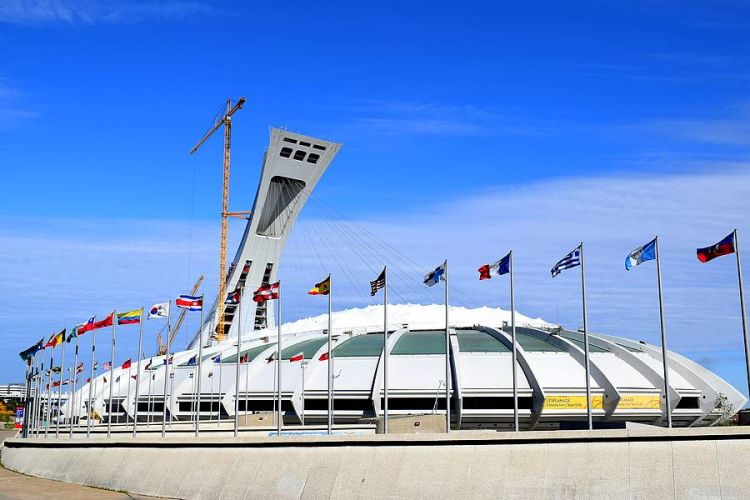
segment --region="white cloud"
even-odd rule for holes
[[[151,20],[179,20],[194,15],[206,14],[210,9],[206,3],[195,1],[184,1],[124,0],[120,1],[110,0],[6,0],[0,4],[0,22],[16,24],[49,24],[53,23],[74,24],[105,24],[130,23]]]
[[[391,302],[442,303],[442,287],[426,289],[420,285],[423,274],[447,257],[450,265],[451,301],[456,306],[508,306],[506,278],[478,282],[476,267],[499,258],[511,249],[515,251],[517,307],[522,314],[575,328],[580,324],[580,281],[576,268],[551,279],[550,266],[580,242],[585,240],[590,329],[659,343],[658,310],[653,261],[624,272],[624,258],[631,249],[659,234],[662,248],[666,316],[670,348],[692,355],[742,387],[741,366],[730,354],[742,346],[734,262],[729,256],[704,265],[695,260],[695,248],[716,242],[736,227],[750,242],[750,164],[733,172],[652,176],[644,175],[564,179],[521,186],[498,187],[470,197],[451,199],[449,186],[440,186],[445,200],[416,212],[385,218],[374,215],[366,220],[342,221],[313,195],[288,244],[281,269],[286,291],[285,319],[290,321],[324,312],[325,302],[305,292],[330,271],[335,277],[334,307],[342,309],[380,303],[381,297],[369,298],[369,283],[386,263],[391,273]],[[215,223],[197,222],[193,228],[191,272],[188,277],[189,221],[143,221],[0,219],[0,316],[9,344],[17,350],[5,350],[6,361],[41,334],[115,308],[136,307],[172,297],[189,289],[199,272],[206,274],[206,294],[215,290],[218,230]],[[235,244],[242,231],[234,225],[231,232]],[[20,367],[6,362],[8,372],[19,373]],[[133,345],[134,336],[122,341]]]

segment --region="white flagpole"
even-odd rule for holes
[[[65,350],[65,337],[67,334],[67,329],[63,335],[63,341],[61,344],[61,367],[59,379],[58,395],[57,404],[57,413],[55,435],[56,438],[59,438],[59,430],[61,414],[61,406],[63,387],[63,383],[65,368],[64,358]]]
[[[249,413],[249,368],[246,363],[245,370],[245,383],[244,387],[245,391],[245,408],[243,414],[246,420]]]
[[[516,362],[517,364],[517,346],[516,333],[515,310],[514,279],[513,256],[512,249],[509,253],[510,294],[511,318],[512,353],[512,380],[513,390],[514,412],[514,431],[519,432],[519,411]]]
[[[167,407],[167,397],[170,369],[171,325],[171,299],[168,303],[167,330],[167,342],[165,362],[165,375],[163,395],[162,436],[163,439],[166,435]]]
[[[328,414],[327,431],[328,435],[332,435],[333,417],[333,363],[332,340],[332,318],[331,314],[332,310],[332,286],[331,275],[329,274],[327,278],[329,282],[328,305],[328,337],[327,339],[328,351]]]
[[[90,379],[88,385],[88,397],[87,418],[87,422],[86,437],[89,438],[90,436],[91,420],[93,412],[92,405],[92,390],[95,379],[94,366],[95,362],[95,358],[96,344],[95,345],[96,330],[92,330],[91,333],[92,339],[91,356],[90,375]]]
[[[36,398],[35,421],[35,435],[38,439],[40,433],[42,413],[41,405],[42,403],[43,374],[44,374],[44,358],[42,353],[42,357],[40,364],[36,377]]]
[[[743,336],[745,351],[748,386],[750,391],[750,344],[748,337],[744,293],[740,253],[737,230],[735,228],[734,233],[734,242],[737,265],[739,292]]]
[[[79,337],[77,329],[79,327],[75,327],[76,329],[75,346],[74,357],[73,382],[73,386],[71,394],[71,402],[69,406],[71,407],[71,419],[69,433],[69,437],[72,438],[73,430],[73,419],[75,418],[79,408],[76,407],[75,403],[76,399],[77,379],[77,373],[79,354]]]
[[[388,434],[388,359],[389,355],[388,350],[388,325],[387,306],[388,302],[387,295],[388,291],[387,282],[387,266],[384,266],[383,274],[384,276],[384,284],[383,288],[384,292],[383,298],[384,310],[384,326],[383,333],[384,337],[383,344],[383,379],[384,395],[383,410],[384,424],[383,426],[384,434]]]
[[[197,393],[196,400],[197,398],[196,409],[195,437],[199,437],[200,433],[200,418],[201,396],[201,384],[203,352],[202,330],[203,322],[203,305],[204,297],[202,294],[201,299],[201,305],[200,322],[198,338],[199,340],[199,347],[198,360],[196,390]]]
[[[662,355],[664,379],[665,402],[668,428],[672,428],[672,417],[669,377],[667,353],[666,335],[664,313],[662,290],[662,284],[659,243],[658,236],[655,236],[655,241],[657,276],[659,306],[662,349]]]
[[[302,387],[301,396],[302,394],[301,403],[301,423],[303,427],[305,424],[305,371],[307,364],[307,362],[304,358],[301,363],[302,379]]]
[[[45,404],[45,438],[47,438],[49,430],[51,415],[52,375],[53,376],[52,368],[54,367],[54,347],[52,347],[50,358],[50,363],[47,387],[47,396]]]
[[[128,418],[127,411],[125,403],[128,397],[130,397],[131,390],[132,372],[132,359],[131,363],[128,368],[128,376],[127,393],[125,397],[122,401],[120,405],[123,410],[125,423],[127,424]]]
[[[234,437],[238,437],[239,411],[239,392],[240,370],[241,354],[242,332],[242,306],[244,299],[244,286],[240,291],[240,298],[238,306],[238,318],[237,341],[236,363],[235,384],[234,424]],[[224,301],[224,298],[219,299]],[[221,387],[219,391],[221,394]]]
[[[153,408],[153,397],[152,386],[153,380],[155,375],[153,373],[149,373],[149,387],[147,408],[146,427],[150,428],[151,419]],[[153,359],[152,362],[153,364]]]
[[[444,265],[444,274],[445,308],[445,344],[446,348],[445,359],[445,390],[446,412],[446,432],[450,433],[451,422],[450,407],[450,350],[449,327],[449,300],[448,277],[448,262],[446,258]]]
[[[32,424],[32,428],[34,436],[38,436],[38,416],[39,400],[40,386],[39,381],[43,368],[40,368],[40,365],[43,365],[43,359],[41,363],[37,360],[35,354],[34,361],[33,384],[33,401]]]
[[[117,319],[116,315],[116,311],[112,311],[112,343],[111,354],[110,369],[109,392],[108,422],[107,429],[107,438],[111,437],[112,408],[113,389],[114,381],[112,377],[113,375],[115,356],[115,339]]]
[[[217,397],[218,401],[217,418],[217,427],[221,427],[221,402],[222,388],[221,383],[222,385],[222,368],[221,363],[223,356],[223,352],[219,353],[220,358],[220,362],[217,364],[219,373],[218,384],[218,390]],[[213,402],[212,407],[213,409]]]
[[[141,313],[139,323],[139,332],[138,355],[137,366],[136,370],[137,374],[134,401],[135,401],[133,431],[132,435],[135,439],[137,432],[139,412],[139,404],[140,390],[139,392],[141,366],[143,331],[143,317],[145,309],[145,306],[141,308]]]
[[[580,247],[581,288],[582,292],[582,305],[583,323],[585,370],[586,384],[587,415],[588,427],[589,430],[593,429],[592,407],[592,403],[590,381],[590,372],[589,349],[588,336],[587,319],[586,296],[585,280],[584,257],[584,246],[582,241]]]
[[[282,320],[281,309],[281,279],[278,282],[278,294],[277,313],[278,317],[277,334],[277,372],[278,394],[278,407],[277,430],[277,435],[281,436],[283,414],[282,407],[282,386],[281,353],[281,324]],[[329,366],[331,361],[331,357],[329,352]]]
[[[29,420],[28,416],[30,409],[30,403],[29,405],[31,386],[31,378],[33,371],[33,355],[28,359],[26,360],[27,370],[25,379],[24,396],[24,414],[22,426],[22,437],[24,438],[28,437],[28,424]]]

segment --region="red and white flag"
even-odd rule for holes
[[[253,299],[256,303],[263,303],[268,300],[278,299],[279,293],[279,283],[277,282],[275,283],[261,286],[254,292]]]
[[[302,361],[304,358],[304,352],[301,352],[297,354],[290,357],[289,360],[291,362],[295,362]]]
[[[131,368],[132,364],[131,359],[127,359],[122,365],[121,368],[123,369],[127,369]]]
[[[198,311],[202,310],[203,306],[203,296],[180,295],[175,301],[175,305],[180,308],[185,309],[192,311]]]

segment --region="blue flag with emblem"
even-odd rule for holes
[[[634,266],[638,265],[645,261],[654,260],[656,257],[656,239],[654,239],[646,244],[633,250],[625,259],[625,269],[629,270]]]

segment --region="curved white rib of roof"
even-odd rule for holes
[[[410,329],[445,329],[445,306],[440,304],[388,304],[388,325],[408,324]],[[449,309],[451,327],[467,327],[479,324],[500,326],[504,322],[511,323],[511,311],[489,307],[471,308],[452,306]],[[364,307],[333,311],[333,326],[334,330],[354,328],[373,327],[382,329],[383,319],[383,305],[372,305]],[[290,322],[285,322],[282,327],[283,334],[326,329],[328,324],[327,313]],[[516,324],[534,327],[553,327],[556,326],[539,318],[531,318],[516,312]],[[269,331],[264,329],[263,335],[267,335]]]

